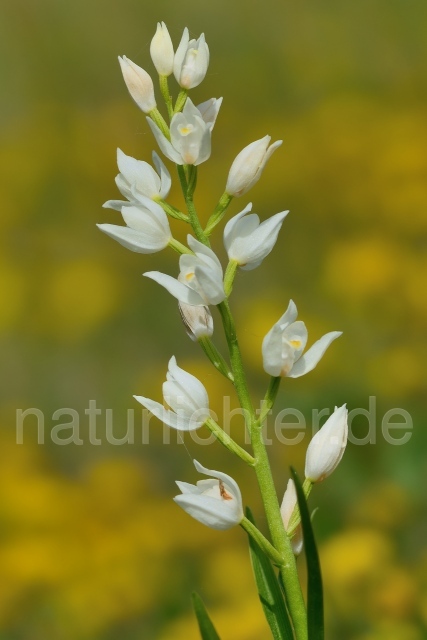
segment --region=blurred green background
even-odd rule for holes
[[[188,599],[192,588],[201,592],[224,639],[255,640],[269,637],[252,581],[243,531],[213,532],[191,519],[172,502],[175,480],[196,481],[189,455],[236,478],[264,528],[257,489],[250,472],[218,446],[202,447],[185,437],[185,448],[172,432],[170,445],[162,445],[162,425],[153,420],[149,444],[142,444],[134,393],[159,399],[169,356],[176,354],[180,365],[203,379],[215,411],[229,389],[185,335],[174,299],[140,274],[153,268],[175,274],[177,258],[167,251],[150,257],[132,254],[97,231],[95,222],[117,222],[117,212],[100,209],[105,200],[116,197],[115,148],[149,162],[154,144],[143,117],[126,92],[116,57],[123,54],[153,73],[148,47],[157,21],[165,20],[176,46],[186,25],[195,38],[204,30],[212,55],[207,79],[193,92],[195,103],[223,94],[225,100],[215,129],[212,159],[201,167],[196,205],[205,220],[224,188],[228,169],[236,154],[248,143],[267,134],[285,140],[254,189],[230,207],[235,214],[251,199],[262,217],[290,208],[274,253],[256,271],[239,274],[232,299],[255,399],[263,394],[267,381],[261,366],[261,339],[293,297],[314,341],[328,330],[344,330],[313,374],[283,383],[276,408],[296,407],[309,418],[311,409],[341,405],[368,408],[369,396],[376,396],[377,443],[349,447],[337,472],[313,492],[310,505],[321,507],[315,518],[325,579],[328,638],[334,640],[418,640],[427,637],[425,408],[426,360],[427,193],[426,46],[427,5],[424,0],[305,1],[297,3],[266,0],[147,2],[132,0],[4,0],[0,12],[2,234],[0,264],[2,303],[0,308],[2,424],[0,436],[0,640],[137,640],[191,640],[199,638]],[[135,445],[89,445],[87,408],[92,398],[100,408],[99,433],[105,432],[105,409],[112,409],[115,438],[126,435],[126,410],[135,408]],[[380,430],[383,413],[397,406],[409,412],[414,424],[412,439],[402,447],[385,443]],[[49,437],[55,410],[69,407],[79,413],[82,445],[54,446]],[[307,438],[296,448],[276,443],[270,450],[278,492],[284,492],[291,463],[302,472]],[[23,446],[15,443],[15,410],[36,407],[45,415],[46,444],[37,445],[34,417],[25,422]],[[354,433],[361,438],[367,431],[366,417],[354,420]],[[181,204],[176,180],[169,201]],[[242,427],[236,422],[233,435],[242,441]],[[219,233],[216,246],[223,257]]]

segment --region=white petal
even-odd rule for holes
[[[215,272],[201,264],[195,266],[195,276],[204,294],[207,303],[214,305],[220,304],[225,299],[226,295],[224,290],[223,281],[218,272]]]
[[[193,460],[196,470],[201,473],[208,476],[216,478],[220,480],[231,488],[233,496],[239,503],[242,506],[242,498],[240,490],[238,485],[233,478],[222,472],[217,471],[208,469],[201,465],[197,460]]]
[[[282,370],[282,332],[279,325],[275,324],[263,339],[262,347],[263,365],[265,372],[274,377],[280,377]]]
[[[191,431],[200,427],[199,423],[187,421],[184,417],[164,408],[163,405],[152,400],[141,396],[134,396],[135,399],[152,413],[157,418],[168,426],[180,431]]]
[[[276,324],[281,327],[283,331],[287,326],[295,321],[298,315],[297,307],[293,301],[294,300],[290,300],[288,307],[286,311]]]
[[[171,143],[164,135],[156,124],[151,118],[147,117],[147,121],[152,131],[161,150],[164,154],[167,157],[173,162],[180,165],[184,164],[181,155],[174,148]]]
[[[137,160],[132,157],[125,154],[119,149],[117,149],[117,162],[120,172],[128,183],[131,185],[135,185],[138,190],[149,197],[153,197],[159,193],[160,185],[160,181],[158,176],[150,165],[146,162]]]
[[[180,301],[195,306],[204,306],[205,302],[198,293],[186,285],[182,284],[176,279],[166,274],[156,271],[143,273],[143,275],[157,282],[162,286],[167,289],[168,292]]]
[[[179,45],[174,57],[174,69],[173,69],[176,80],[179,85],[182,67],[182,66],[187,50],[189,39],[189,32],[187,27],[183,30],[183,34]]]
[[[239,518],[231,505],[212,497],[187,493],[174,497],[174,501],[191,516],[206,526],[216,530],[226,530],[235,526],[240,522],[243,517]]]
[[[153,253],[163,249],[167,246],[168,241],[165,242],[164,236],[149,235],[129,228],[110,224],[97,224],[98,228],[102,231],[125,247],[135,252],[147,254]]]
[[[130,204],[126,201],[116,200],[110,200],[105,202],[102,206],[103,208],[107,208],[115,210],[121,212],[122,207]]]
[[[197,166],[209,159],[211,152],[211,131],[209,127],[206,127],[206,129],[203,133],[199,147],[199,151],[197,159],[194,163],[195,166]]]
[[[263,259],[271,252],[275,244],[284,219],[288,213],[288,210],[275,215],[261,223],[258,228],[247,241],[246,252],[246,256],[242,256],[244,263],[240,266],[244,270],[250,270],[258,266]]]
[[[198,486],[192,485],[192,484],[180,481],[175,481],[178,487],[184,495],[185,494],[194,494],[198,495],[200,493],[197,487]]]
[[[204,257],[208,258],[208,264],[212,263],[216,265],[218,269],[222,271],[222,266],[218,258],[212,249],[211,249],[204,244],[197,240],[189,234],[187,236],[187,242],[189,247],[197,256],[202,258]]]
[[[288,376],[294,378],[299,377],[313,370],[316,366],[333,340],[342,335],[342,332],[338,332],[334,331],[326,334],[320,339],[312,345],[312,347],[304,354],[300,358],[294,365]]]
[[[167,197],[170,191],[172,182],[170,174],[165,165],[158,154],[154,150],[152,153],[153,162],[155,166],[160,177],[160,196],[163,200]]]
[[[211,132],[215,124],[221,104],[222,104],[223,99],[222,97],[218,99],[212,98],[202,103],[197,105],[197,108],[201,114],[204,121],[209,127]]]
[[[209,406],[209,400],[207,392],[204,386],[196,377],[182,369],[177,364],[176,359],[173,355],[168,364],[168,380],[170,375],[179,385],[183,392],[190,398],[195,409],[204,409],[208,410]]]
[[[231,244],[236,234],[236,228],[239,221],[244,215],[252,210],[252,203],[249,203],[242,211],[230,219],[225,226],[224,231],[224,245],[228,253]]]

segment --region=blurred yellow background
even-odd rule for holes
[[[97,420],[101,434],[106,408],[112,409],[115,438],[126,435],[127,409],[138,411],[131,394],[142,394],[159,400],[168,359],[175,353],[179,364],[204,380],[214,411],[229,388],[185,335],[174,299],[140,274],[153,268],[174,274],[177,257],[167,252],[149,257],[131,253],[98,232],[94,223],[118,221],[118,213],[101,209],[102,202],[117,197],[115,147],[149,162],[154,139],[123,84],[116,56],[125,54],[152,74],[149,45],[157,21],[165,20],[176,46],[186,25],[195,38],[204,30],[213,56],[206,81],[193,92],[195,103],[223,94],[224,101],[214,133],[212,159],[201,167],[196,203],[205,220],[224,189],[228,169],[236,154],[248,143],[267,134],[284,140],[255,188],[229,208],[235,214],[251,199],[261,218],[290,208],[275,250],[259,269],[238,275],[232,300],[255,399],[262,396],[267,382],[259,356],[262,338],[293,297],[314,341],[329,329],[345,331],[312,374],[283,383],[276,408],[295,407],[309,417],[311,409],[341,405],[368,408],[369,396],[376,396],[377,442],[363,446],[350,445],[338,470],[311,497],[325,580],[328,640],[421,640],[427,636],[426,406],[427,236],[426,3],[422,0],[363,0],[359,2],[251,0],[230,2],[105,0],[4,0],[0,12],[2,234],[0,264],[2,303],[0,307],[2,426],[0,434],[0,640],[194,640],[199,637],[188,599],[193,588],[202,593],[223,640],[258,640],[269,637],[251,577],[244,534],[239,530],[213,532],[192,520],[173,503],[174,479],[196,482],[189,455],[233,475],[264,528],[257,488],[249,471],[218,446],[200,447],[190,439],[162,446],[162,426],[153,420],[149,444],[143,444],[137,427],[134,445],[90,445],[86,409],[93,398],[103,413]],[[410,413],[414,426],[411,440],[401,447],[385,443],[380,427],[383,414],[397,406]],[[284,493],[291,463],[302,472],[308,437],[297,447],[270,446],[278,492]],[[77,411],[83,445],[53,445],[49,435],[60,407]],[[45,445],[37,444],[34,416],[25,423],[23,445],[15,444],[15,411],[35,407],[45,415]],[[367,435],[366,417],[354,421],[354,434]],[[176,179],[169,201],[181,205]],[[242,440],[238,423],[233,436]],[[223,257],[219,233],[216,246]]]

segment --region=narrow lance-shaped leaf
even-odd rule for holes
[[[295,484],[301,519],[307,568],[308,583],[307,588],[307,607],[308,629],[308,640],[324,640],[323,590],[320,563],[309,512],[307,502],[299,479],[295,470],[291,466],[291,471]]]
[[[255,541],[249,536],[250,555],[254,574],[260,600],[263,607],[266,619],[270,627],[274,640],[294,640],[294,636],[286,607],[276,574],[273,568],[270,560]],[[246,517],[255,525],[254,519],[249,507],[246,507]]]
[[[208,614],[205,606],[203,601],[199,595],[195,591],[192,594],[192,602],[195,613],[197,618],[202,640],[220,640],[220,637],[217,632]]]

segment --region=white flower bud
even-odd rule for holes
[[[203,80],[206,75],[209,62],[209,49],[206,43],[204,33],[197,39],[189,40],[189,32],[185,27],[181,41],[175,55],[174,62],[174,75],[179,85],[184,89],[189,90],[199,85]]]
[[[171,38],[167,28],[164,22],[157,23],[157,29],[150,46],[150,54],[154,65],[159,75],[165,76],[169,76],[173,73],[174,57],[174,51]]]
[[[293,480],[289,479],[280,509],[281,515],[285,530],[287,530],[294,510],[297,503],[297,497],[295,485]],[[301,525],[299,524],[294,533],[291,540],[292,548],[295,555],[299,555],[301,553],[303,545],[303,538]]]
[[[244,194],[258,181],[265,166],[272,154],[282,143],[282,141],[277,141],[269,147],[271,136],[267,136],[250,144],[246,147],[238,154],[233,163],[229,172],[226,188],[226,193],[234,197],[238,197]]]
[[[144,113],[148,113],[156,107],[153,82],[149,74],[143,69],[134,63],[125,56],[121,57],[119,55],[119,60],[124,80],[131,96],[138,106]]]
[[[218,530],[227,530],[239,524],[244,518],[242,499],[240,490],[236,482],[228,474],[206,469],[194,459],[194,465],[198,471],[213,478],[199,481],[196,485],[177,481],[178,486],[182,493],[174,498],[175,502],[191,516],[208,527]]]
[[[312,482],[320,482],[331,474],[338,465],[344,453],[347,442],[348,432],[347,415],[348,413],[345,404],[339,408],[335,407],[335,411],[315,435],[309,444],[306,455],[305,474],[306,478]]]

